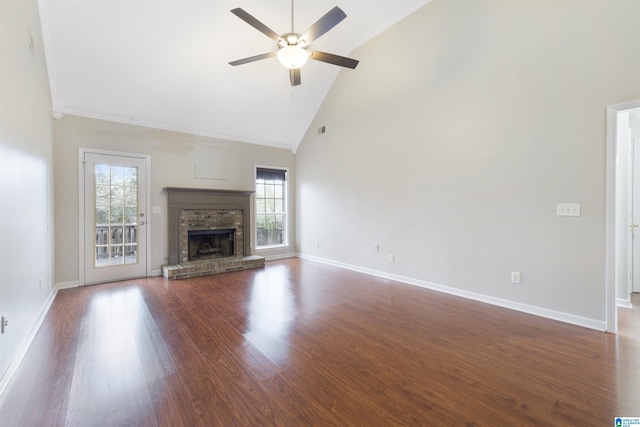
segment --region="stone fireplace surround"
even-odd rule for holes
[[[251,255],[251,229],[250,225],[251,191],[218,190],[195,188],[187,188],[167,187],[163,189],[168,193],[169,249],[169,264],[162,267],[163,276],[169,279],[176,279],[206,275],[221,272],[264,267],[264,258],[256,255]],[[205,230],[207,229],[235,229],[235,256],[204,260],[188,261],[188,230]]]

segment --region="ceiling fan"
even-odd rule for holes
[[[230,11],[256,29],[275,41],[278,47],[278,51],[252,56],[228,63],[233,66],[241,65],[276,56],[283,66],[289,69],[291,87],[301,84],[300,68],[306,63],[309,58],[331,64],[353,69],[358,65],[359,61],[350,58],[323,52],[308,50],[309,45],[346,18],[346,14],[337,6],[333,8],[303,33],[299,34],[294,32],[294,12],[292,0],[291,5],[291,32],[279,35],[273,31],[257,19],[239,7]]]

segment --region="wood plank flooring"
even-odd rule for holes
[[[268,262],[266,268],[170,282],[159,277],[60,291],[15,378],[0,401],[0,425],[5,426],[545,426],[610,426],[615,416],[640,416],[640,309],[620,309],[620,333],[615,336],[300,259]],[[640,308],[640,296],[634,295],[634,305]]]

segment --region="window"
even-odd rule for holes
[[[137,168],[96,163],[94,169],[95,179],[95,228],[96,238],[94,267],[105,267],[118,264],[137,264],[138,202],[137,193],[138,189]]]
[[[256,170],[256,234],[257,248],[286,245],[287,237],[286,222],[286,170],[274,169],[258,167]]]

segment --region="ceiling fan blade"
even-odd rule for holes
[[[296,86],[301,84],[301,75],[299,67],[298,69],[290,69],[290,80],[291,86]]]
[[[311,53],[310,58],[316,60],[352,69],[355,69],[359,62],[360,61],[349,58],[337,55],[316,51],[307,51]]]
[[[342,21],[347,16],[337,5],[321,18],[306,31],[302,34],[301,39],[306,41],[307,45],[311,44],[312,42],[320,37]]]
[[[272,57],[276,56],[276,52],[270,52],[268,53],[262,54],[249,57],[230,62],[228,63],[233,66],[241,65]]]
[[[277,42],[281,40],[280,36],[257,19],[239,7],[235,9],[231,10],[231,12],[250,25],[270,38]]]

